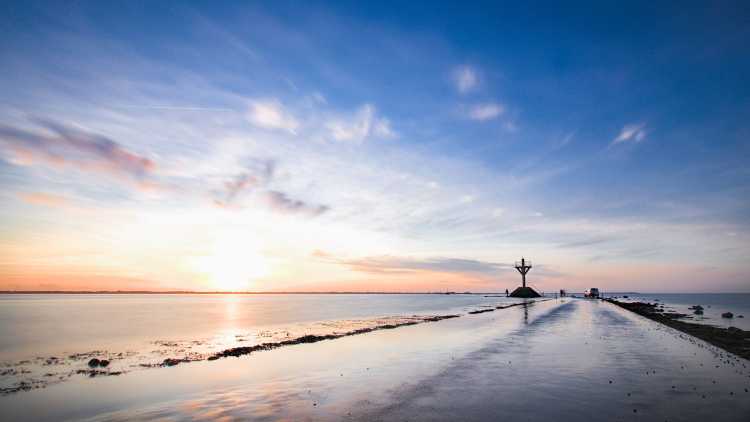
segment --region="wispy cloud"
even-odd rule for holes
[[[637,260],[657,256],[661,252],[659,248],[645,247],[638,247],[640,248],[635,248],[615,250],[602,254],[595,255],[589,258],[589,262],[619,261],[622,260]]]
[[[389,274],[428,271],[450,273],[468,273],[490,275],[513,268],[511,264],[484,261],[471,259],[455,258],[444,258],[440,257],[423,259],[406,257],[387,256],[375,256],[356,259],[338,259],[317,250],[316,257],[325,260],[344,265],[355,271],[376,274],[391,273]]]
[[[85,170],[90,170],[143,181],[157,167],[151,159],[132,152],[113,140],[105,136],[65,125],[48,119],[34,119],[33,122],[43,131],[35,132],[0,124],[0,143],[4,145],[13,163],[18,165],[29,166],[41,164],[55,167],[72,166]]]
[[[237,110],[229,108],[213,107],[190,106],[188,105],[183,106],[179,105],[154,105],[120,104],[122,105],[115,104],[108,106],[112,108],[133,109],[156,110],[181,111],[194,111],[201,112],[206,111],[210,112],[214,111],[221,112],[236,112]]]
[[[281,213],[304,214],[312,216],[317,216],[324,213],[330,209],[328,206],[322,205],[312,205],[300,200],[291,198],[285,193],[271,190],[263,193],[263,197],[270,207],[272,209]]]
[[[49,207],[62,208],[70,206],[70,202],[68,198],[64,196],[42,192],[19,192],[17,195],[20,199],[29,204],[45,206]]]
[[[276,99],[260,99],[251,101],[249,107],[247,115],[250,122],[255,125],[262,128],[274,130],[282,130],[296,135],[299,124],[298,120],[287,110],[284,107],[280,101]]]
[[[270,188],[275,177],[276,162],[271,160],[247,159],[245,163],[245,170],[224,183],[223,189],[216,192],[214,202],[217,206],[228,209],[243,208],[237,204],[241,195],[246,193],[254,195],[258,202],[266,206],[273,211],[285,214],[300,214],[312,216],[316,216],[328,211],[330,207],[323,205],[314,205],[291,197],[286,193]]]
[[[274,177],[276,165],[275,160],[267,160],[251,158],[243,162],[244,171],[236,175],[230,180],[224,182],[224,189],[216,193],[217,198],[213,202],[220,207],[228,207],[232,206],[234,201],[244,192],[257,188],[268,185]]]
[[[617,137],[612,140],[610,146],[616,145],[622,143],[626,143],[630,142],[634,143],[638,143],[645,139],[646,136],[645,125],[646,124],[641,123],[637,124],[630,124],[623,127]]]
[[[377,116],[376,110],[374,106],[370,104],[365,104],[356,111],[353,115],[346,117],[340,117],[329,120],[326,125],[331,137],[338,141],[348,141],[361,142],[370,137],[381,138],[393,138],[397,136],[396,132],[391,128],[390,121],[386,118]]]
[[[457,91],[462,94],[465,94],[470,92],[476,88],[478,84],[478,79],[477,72],[472,67],[466,66],[462,66],[454,71],[454,80]]]
[[[258,178],[248,173],[241,173],[232,180],[225,182],[226,191],[223,199],[216,199],[215,201],[216,205],[223,207],[229,206],[241,192],[257,186],[259,182]]]
[[[473,195],[464,195],[460,198],[460,202],[463,204],[466,204],[475,202],[477,198]]]
[[[598,245],[609,242],[614,239],[610,237],[595,237],[593,238],[587,238],[578,240],[574,240],[569,242],[559,244],[559,247],[564,248],[574,248],[585,247],[594,245]]]
[[[496,103],[487,103],[483,104],[479,104],[474,106],[469,109],[468,114],[469,118],[480,121],[485,121],[494,119],[500,116],[505,112],[505,108],[503,105]]]

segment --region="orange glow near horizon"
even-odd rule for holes
[[[207,275],[212,286],[219,291],[246,291],[253,290],[255,280],[259,278],[269,276],[271,272],[270,265],[255,242],[235,236],[222,238],[216,243],[211,254],[197,259],[197,270]]]
[[[491,253],[480,250],[454,260],[448,252],[417,253],[425,245],[333,220],[321,224],[318,220],[297,218],[256,211],[235,212],[211,207],[194,208],[173,213],[158,209],[94,209],[84,212],[79,207],[61,207],[54,201],[29,204],[26,198],[15,197],[25,216],[51,223],[31,226],[18,223],[0,243],[0,290],[47,291],[189,291],[259,292],[282,291],[434,292],[453,291],[495,292],[513,288],[521,282],[517,272],[496,264],[516,260],[515,247],[500,250],[484,245]],[[576,255],[549,248],[535,247],[532,259],[537,264],[529,274],[528,284],[542,291],[552,292],[562,288],[576,292],[595,285],[606,291],[744,291],[746,285],[741,266],[725,266],[716,270],[689,263],[623,262],[579,263]],[[722,280],[721,290],[704,281],[708,278]]]

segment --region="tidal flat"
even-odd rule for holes
[[[0,416],[5,420],[214,420],[219,418],[246,420],[487,420],[518,418],[525,420],[689,420],[742,421],[750,415],[750,373],[748,361],[698,339],[603,301],[566,298],[508,307],[509,303],[495,304],[493,312],[469,313],[491,305],[467,305],[460,317],[279,348],[240,356],[134,372],[118,377],[75,377],[67,382],[32,391],[0,397]]]

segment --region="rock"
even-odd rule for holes
[[[99,366],[102,367],[106,367],[108,366],[110,362],[107,360],[102,359],[102,360],[99,361]]]
[[[704,313],[702,309],[695,309],[694,312],[694,314],[699,315],[703,315],[703,313]]]
[[[697,311],[702,311],[705,309],[700,305],[693,305],[695,306],[691,306],[689,309]]]
[[[727,328],[727,332],[728,336],[736,340],[742,342],[745,337],[745,331],[736,327],[731,327],[731,326]]]
[[[523,298],[535,298],[542,296],[530,287],[517,287],[511,294],[510,292],[510,297]]]
[[[726,312],[721,314],[722,318],[733,318],[734,316],[732,312]]]
[[[99,366],[100,364],[100,360],[96,358],[93,358],[89,360],[88,365],[89,367],[94,368]]]
[[[742,315],[738,315],[738,318],[744,318],[744,316]]]

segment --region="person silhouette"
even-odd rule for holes
[[[505,289],[506,298],[508,296],[509,294],[509,293],[508,289]]]

